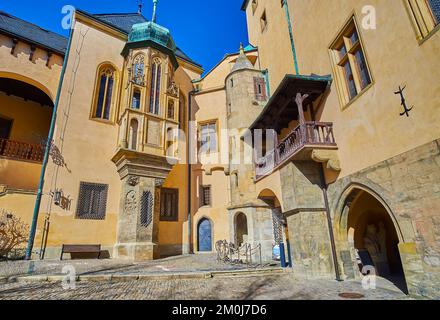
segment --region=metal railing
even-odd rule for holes
[[[272,150],[263,157],[256,160],[256,177],[257,179],[269,174],[282,164],[288,160],[305,146],[309,145],[314,146],[336,146],[336,144],[333,132],[333,123],[324,122],[318,122],[314,121],[312,122],[306,122],[302,125],[299,125]]]
[[[32,144],[21,142],[5,139],[0,139],[0,157],[5,157],[13,159],[39,162],[43,162],[44,152],[44,147],[40,144]]]
[[[236,245],[225,240],[221,241],[217,241],[215,246],[217,254],[217,261],[230,264],[253,266],[262,266],[262,251],[261,244],[259,244],[254,247],[250,244],[245,243],[240,246],[236,246]]]

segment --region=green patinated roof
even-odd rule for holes
[[[143,22],[145,23],[134,24],[128,38],[128,43],[133,43],[145,41],[152,41],[159,45],[164,47],[174,52],[176,51],[176,46],[172,37],[168,29],[161,26],[153,22]]]
[[[177,70],[178,64],[176,56],[178,52],[178,50],[172,37],[168,29],[157,24],[153,22],[144,22],[144,23],[133,24],[131,31],[128,36],[128,40],[122,52],[123,57],[127,55],[130,49],[142,48],[150,46],[169,55],[174,66]]]

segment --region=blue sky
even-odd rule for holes
[[[157,24],[158,23],[170,29],[176,43],[186,54],[199,63],[208,71],[220,61],[226,53],[232,53],[238,51],[240,42],[247,44],[247,34],[245,14],[240,9],[243,0],[223,0],[219,1],[205,0],[159,0]],[[91,13],[124,13],[137,11],[137,0],[44,0],[40,1],[30,0],[1,0],[0,9],[18,17],[36,24],[48,30],[67,35],[67,31],[63,30],[61,26],[62,13],[61,8],[65,5],[71,5]],[[146,18],[151,19],[152,5],[152,0],[144,0],[143,14]]]

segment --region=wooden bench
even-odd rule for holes
[[[69,254],[76,253],[96,253],[97,255],[97,259],[99,259],[101,254],[101,245],[67,245],[63,244],[61,254],[60,260],[63,260],[63,254],[66,253],[71,253]]]

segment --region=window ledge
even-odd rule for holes
[[[96,118],[91,117],[90,119],[89,117],[89,120],[100,123],[110,125],[115,125],[115,123],[113,121],[107,120]]]
[[[418,39],[419,46],[421,46],[436,34],[440,29],[440,24],[438,24],[435,28],[428,33],[425,37],[419,40]]]
[[[369,85],[364,88],[359,94],[347,103],[346,104],[342,106],[341,110],[343,111],[348,108],[363,96],[368,90],[374,86],[375,82],[373,80]]]

